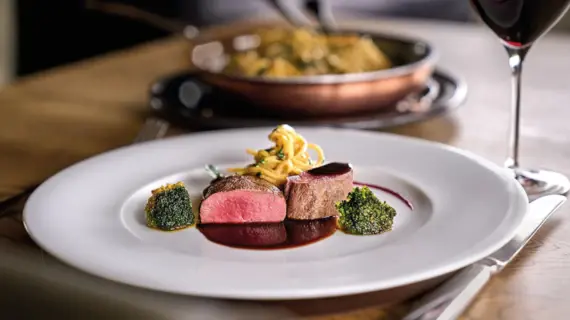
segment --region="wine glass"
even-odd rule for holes
[[[570,189],[570,182],[567,177],[557,172],[519,167],[519,139],[521,99],[521,82],[523,62],[527,54],[535,41],[550,30],[564,15],[570,6],[570,0],[471,0],[471,4],[486,25],[499,37],[507,52],[512,73],[512,116],[510,131],[510,153],[505,165],[512,170],[516,178],[522,185],[531,200],[549,194],[567,194]]]

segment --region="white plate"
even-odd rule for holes
[[[457,270],[484,257],[504,245],[512,236],[526,211],[527,199],[521,187],[504,170],[481,158],[446,146],[393,135],[334,129],[296,128],[305,138],[322,146],[329,161],[351,162],[355,169],[355,180],[389,187],[407,197],[415,207],[413,211],[393,196],[379,192],[378,196],[395,206],[398,212],[393,231],[377,236],[350,236],[339,232],[314,244],[286,250],[253,250],[235,249],[208,242],[196,228],[170,233],[145,228],[143,208],[151,189],[165,182],[184,180],[193,196],[197,196],[210,180],[202,168],[206,162],[220,166],[250,163],[250,158],[244,149],[270,146],[267,136],[270,128],[195,134],[126,147],[91,158],[62,171],[41,185],[30,198],[24,210],[24,219],[29,234],[45,250],[67,263],[92,274],[127,284],[163,291],[212,297],[247,299],[290,299],[337,296],[391,288],[428,279]]]

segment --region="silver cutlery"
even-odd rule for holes
[[[459,272],[443,284],[420,299],[408,315],[402,320],[449,320],[456,319],[462,314],[493,275],[497,274],[507,266],[555,211],[566,201],[566,197],[558,195],[550,195],[535,200],[529,206],[529,210],[517,232],[514,238],[504,246],[489,256]]]
[[[298,5],[298,3],[287,0],[268,0],[267,2],[279,11],[280,14],[289,22],[293,25],[299,27],[312,25],[312,20],[308,17]]]
[[[278,10],[283,17],[294,26],[300,27],[304,27],[313,25],[313,17],[317,22],[319,28],[326,32],[333,32],[337,27],[337,23],[332,11],[332,5],[329,0],[304,0],[301,6],[298,2],[287,0],[268,0],[268,3]]]
[[[159,139],[165,136],[168,130],[169,126],[168,122],[159,118],[151,117],[146,119],[145,123],[134,140],[133,144]]]

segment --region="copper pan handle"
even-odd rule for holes
[[[85,5],[87,9],[94,10],[110,14],[117,15],[145,22],[158,28],[173,33],[182,33],[188,40],[195,40],[200,33],[198,28],[187,24],[176,19],[166,18],[162,16],[142,9],[132,5],[113,2],[103,2],[95,0],[86,0]],[[304,8],[312,15],[314,19],[310,18],[294,1],[288,0],[266,0],[276,9],[294,26],[304,26],[313,25],[313,19],[317,20],[321,29],[326,32],[331,32],[338,27],[332,11],[332,7],[329,0],[304,0]]]
[[[197,27],[188,25],[184,22],[169,18],[166,18],[157,14],[152,13],[131,5],[111,2],[102,2],[95,0],[86,0],[85,3],[87,9],[94,10],[110,14],[117,15],[145,22],[165,31],[176,33],[181,33],[190,40],[194,40],[200,33]]]

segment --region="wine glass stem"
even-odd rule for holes
[[[509,155],[506,162],[506,166],[510,168],[518,168],[519,164],[519,148],[520,130],[521,96],[522,69],[524,60],[529,48],[512,49],[507,47],[507,51],[509,55],[509,63],[511,68],[512,74],[512,110],[510,130],[509,149]]]

